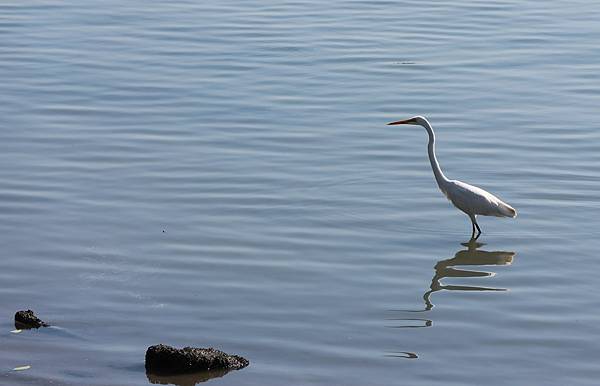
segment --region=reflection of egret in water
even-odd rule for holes
[[[398,351],[400,352],[391,352],[385,355],[387,357],[403,358],[410,359],[417,359],[418,357],[419,356],[415,353],[403,351]]]
[[[463,278],[474,277],[486,277],[493,276],[494,272],[490,272],[453,268],[457,266],[502,266],[511,264],[515,253],[506,251],[490,251],[478,250],[476,249],[484,244],[476,243],[469,243],[466,250],[459,251],[455,254],[454,258],[440,261],[435,266],[435,273],[431,282],[430,289],[423,296],[424,301],[426,306],[425,310],[431,310],[434,306],[430,299],[433,293],[441,290],[458,291],[505,291],[507,289],[486,287],[462,285],[445,285],[440,281],[445,278],[452,278],[459,277]]]
[[[405,310],[402,312],[425,312],[430,310],[435,306],[431,301],[431,295],[436,292],[443,290],[452,291],[507,291],[503,288],[499,288],[465,285],[446,285],[441,282],[444,278],[452,278],[489,277],[495,273],[462,268],[455,268],[462,266],[503,266],[511,264],[515,253],[506,251],[491,251],[477,250],[484,244],[473,242],[463,244],[468,248],[463,250],[458,251],[453,258],[439,261],[435,266],[435,271],[430,285],[430,289],[424,293],[423,298],[425,304],[425,308],[421,310]],[[430,327],[433,323],[431,319],[423,318],[391,318],[387,320],[403,321],[407,323],[402,325],[388,326],[392,328],[417,328]]]
[[[468,248],[458,251],[453,258],[439,261],[435,266],[435,271],[429,289],[423,295],[423,299],[425,304],[425,308],[420,310],[398,310],[395,312],[425,313],[430,311],[435,306],[431,301],[431,295],[436,292],[443,290],[452,291],[506,291],[506,289],[500,288],[487,287],[467,285],[446,285],[441,282],[446,278],[457,278],[490,277],[495,273],[463,268],[466,266],[503,266],[511,264],[515,253],[504,251],[490,251],[478,250],[483,244],[472,241],[464,245]],[[387,318],[401,325],[389,325],[388,328],[402,329],[425,328],[431,327],[433,323],[432,319],[414,317],[406,318],[403,317],[399,318]],[[393,351],[385,354],[386,357],[413,359],[418,359],[418,354],[407,351]]]

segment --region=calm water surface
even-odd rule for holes
[[[170,2],[64,1],[3,1],[0,10],[0,384],[15,385],[142,385],[150,383],[189,385],[209,379],[212,385],[594,385],[600,377],[600,299],[597,274],[600,270],[600,3],[593,1],[398,1],[228,1]],[[438,156],[447,175],[488,188],[520,210],[517,220],[481,218],[484,245],[465,247],[471,224],[438,193],[426,156],[426,133],[420,127],[387,127],[384,123],[417,114],[427,115],[438,132]],[[158,343],[215,347],[249,357],[251,366],[240,371],[169,379],[145,375],[143,359],[147,346]],[[56,327],[12,335],[14,311],[31,308]]]

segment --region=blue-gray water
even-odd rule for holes
[[[209,381],[214,385],[596,385],[600,376],[600,300],[597,275],[600,270],[600,3],[593,1],[401,1],[222,1],[174,2],[66,1],[3,1],[0,8],[0,384],[19,385],[143,385],[152,382],[192,384],[202,379],[149,379],[144,372],[144,351],[150,344],[212,346],[250,358],[250,367]],[[446,174],[492,191],[518,209],[518,219],[481,218],[483,247],[472,251],[461,245],[471,233],[468,218],[453,208],[437,190],[426,155],[427,134],[420,127],[384,126],[388,121],[426,114],[438,132],[438,156]],[[56,327],[13,334],[13,313],[30,307]],[[28,364],[28,371],[11,371]]]

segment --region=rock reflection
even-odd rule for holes
[[[201,372],[177,375],[160,375],[149,373],[146,374],[149,382],[152,384],[186,386],[193,386],[211,379],[222,377],[230,371],[228,370],[213,370]]]

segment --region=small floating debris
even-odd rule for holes
[[[13,371],[22,371],[30,369],[32,367],[29,365],[24,365],[26,366],[21,366],[13,368]]]
[[[167,345],[160,344],[149,347],[146,352],[145,359],[145,367],[147,372],[158,374],[179,374],[203,371],[224,370],[237,370],[245,367],[249,365],[249,361],[241,356],[228,354],[213,348],[200,348],[186,347],[182,349],[178,349]]]
[[[32,310],[27,310],[25,311],[18,311],[15,315],[15,327],[17,330],[28,329],[43,327],[48,327],[49,325],[37,317]]]

